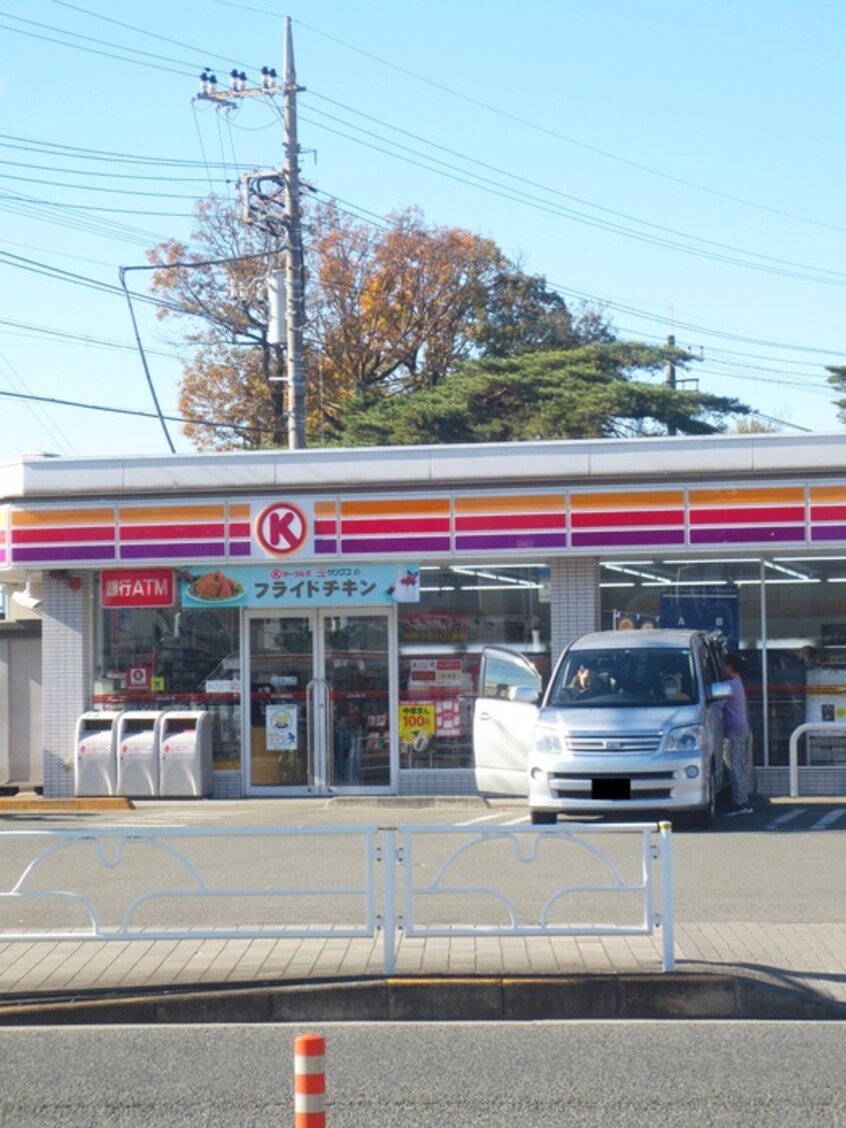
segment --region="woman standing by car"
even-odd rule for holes
[[[747,762],[749,743],[749,731],[746,696],[738,670],[739,658],[730,652],[723,661],[723,677],[731,685],[731,696],[724,703],[723,715],[726,744],[726,760],[732,796],[732,806],[724,813],[730,817],[751,814],[753,809],[749,802],[748,789],[749,770]]]

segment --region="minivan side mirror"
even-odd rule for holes
[[[709,699],[713,701],[721,701],[729,699],[732,695],[732,688],[730,683],[726,681],[712,683],[709,693]]]
[[[521,703],[532,704],[537,702],[540,696],[539,692],[533,686],[523,685],[509,687],[508,694],[508,700]]]

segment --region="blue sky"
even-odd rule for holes
[[[124,0],[0,0],[0,394],[0,461],[36,450],[72,455],[163,453],[168,444],[157,419],[38,402],[26,396],[153,413],[153,404],[119,282],[119,267],[143,266],[145,248],[192,230],[192,201],[213,189],[230,194],[241,168],[280,165],[283,135],[276,115],[258,100],[245,101],[229,116],[193,99],[200,70],[211,65],[222,82],[234,64],[256,82],[262,64],[282,69],[284,16],[294,21],[303,177],[363,218],[418,204],[430,224],[466,227],[491,238],[529,272],[541,274],[571,302],[600,301],[622,337],[661,341],[670,333],[705,359],[690,371],[703,391],[736,396],[791,429],[840,430],[824,366],[846,364],[843,305],[846,294],[846,219],[842,215],[845,5],[838,0],[595,0],[591,3],[433,1],[424,6],[385,0]],[[175,345],[141,301],[134,303],[153,382],[164,413],[175,416],[180,366]],[[175,421],[167,425],[176,450],[191,450]],[[147,275],[130,271],[132,291],[143,296]]]

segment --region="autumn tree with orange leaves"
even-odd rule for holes
[[[306,221],[306,347],[307,431],[309,444],[332,442],[344,428],[345,410],[356,397],[377,398],[435,388],[467,359],[569,347],[592,340],[610,340],[610,329],[596,310],[574,319],[562,298],[548,289],[543,278],[527,275],[490,240],[463,229],[427,226],[417,208],[390,216],[385,229],[365,224],[327,203],[311,208]],[[283,265],[283,244],[257,226],[245,226],[232,204],[214,199],[200,203],[193,250],[175,240],[159,245],[147,254],[155,268],[152,289],[163,301],[159,317],[187,319],[189,327],[180,340],[186,355],[179,403],[187,435],[200,450],[285,446],[284,356],[281,347],[267,343],[266,273]]]

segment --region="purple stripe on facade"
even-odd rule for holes
[[[45,565],[59,562],[66,563],[72,561],[83,562],[92,561],[111,561],[116,559],[114,545],[98,546],[42,546],[29,548],[15,547],[11,559],[11,563],[39,563]]]
[[[684,531],[680,529],[662,529],[654,530],[633,529],[625,530],[594,532],[582,532],[572,531],[572,548],[629,546],[662,545],[684,545]]]
[[[440,552],[449,553],[451,545],[449,537],[441,536],[422,536],[384,539],[376,538],[343,538],[341,542],[341,555],[373,554],[377,556],[398,553]]]
[[[833,525],[829,526],[820,526],[812,528],[811,533],[811,542],[830,541],[842,541],[846,540],[846,525]]]
[[[225,558],[225,547],[223,542],[188,543],[140,545],[121,545],[121,560],[140,559],[150,560],[159,558],[178,559],[198,558],[221,559]]]
[[[338,551],[337,539],[316,539],[314,543],[314,548],[317,555],[336,555]]]
[[[238,556],[250,556],[252,551],[250,543],[237,542],[229,544],[229,555],[233,557]]]
[[[567,538],[565,533],[557,532],[553,533],[520,533],[460,535],[456,536],[456,550],[500,550],[554,548],[566,548]]]
[[[718,528],[699,528],[690,530],[690,545],[732,543],[759,544],[793,542],[803,542],[805,538],[805,531],[804,527]]]

